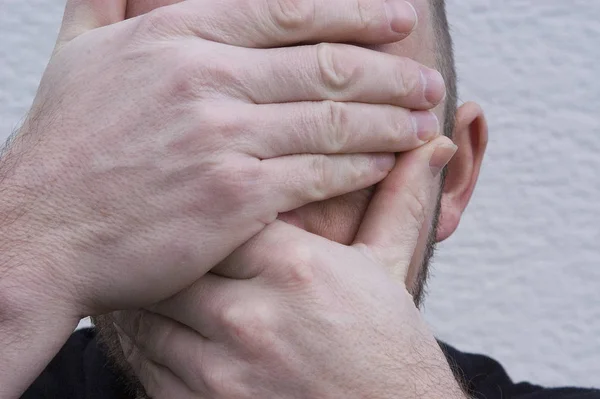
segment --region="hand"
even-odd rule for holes
[[[395,162],[390,152],[413,149],[437,134],[438,126],[429,110],[443,98],[444,88],[438,74],[413,61],[349,45],[324,44],[277,48],[301,42],[342,41],[376,43],[397,41],[410,33],[415,17],[409,7],[390,24],[382,0],[371,2],[368,8],[347,8],[347,1],[302,1],[266,0],[255,2],[192,0],[167,6],[140,17],[124,21],[125,0],[69,0],[60,37],[25,125],[2,159],[4,203],[0,210],[3,220],[13,220],[3,241],[2,260],[18,258],[9,274],[22,280],[35,279],[29,291],[22,290],[19,298],[42,297],[41,291],[53,290],[43,302],[66,303],[77,316],[147,305],[168,297],[195,281],[239,246],[276,219],[278,213],[369,186],[385,177]]]
[[[440,138],[422,147],[400,156],[394,170],[379,186],[353,245],[344,246],[281,222],[273,223],[223,262],[215,270],[181,293],[146,310],[118,312],[115,316],[117,330],[129,362],[150,396],[158,399],[171,397],[213,399],[228,398],[460,398],[464,397],[435,339],[422,319],[405,286],[390,277],[390,270],[407,271],[421,228],[427,228],[424,218],[439,184],[436,174],[450,159],[457,148],[446,138]]]

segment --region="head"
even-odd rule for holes
[[[445,78],[447,93],[445,101],[433,109],[443,126],[444,134],[452,138],[459,148],[457,153],[440,178],[439,193],[428,206],[428,214],[421,231],[418,244],[411,263],[405,283],[418,306],[423,299],[429,266],[437,242],[443,241],[455,231],[475,187],[487,142],[487,127],[481,108],[476,104],[470,102],[457,107],[457,87],[452,42],[446,17],[444,0],[412,0],[419,17],[418,27],[408,38],[400,42],[370,47],[379,51],[411,58],[427,66],[438,69]],[[326,201],[310,204],[288,213],[280,215],[281,219],[329,239],[345,244],[352,242],[371,199],[372,189],[366,189]],[[118,362],[124,366],[123,357],[109,317],[101,317],[95,320],[105,341]],[[127,12],[130,17],[140,15],[160,6],[176,3],[183,0],[129,0]]]

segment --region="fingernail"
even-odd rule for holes
[[[385,0],[385,8],[390,26],[393,31],[399,33],[410,33],[416,28],[418,21],[418,17],[415,9],[412,4],[404,0]]]
[[[429,164],[433,177],[436,178],[440,174],[444,167],[448,164],[455,154],[458,148],[455,144],[444,144],[437,147],[434,151],[430,160]]]
[[[392,170],[395,164],[396,160],[394,154],[390,154],[386,153],[384,154],[377,154],[376,157],[375,161],[377,168],[381,171],[383,171],[388,172]]]
[[[440,132],[440,128],[439,121],[436,115],[431,111],[412,111],[411,116],[414,130],[420,140],[425,142],[429,141],[438,136]]]
[[[425,99],[432,104],[439,104],[445,98],[446,90],[445,83],[443,78],[441,74],[437,70],[429,68],[422,66],[420,69]]]

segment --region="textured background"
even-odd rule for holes
[[[600,204],[600,178],[595,175],[600,167],[600,23],[600,0],[448,0],[456,47],[462,100],[478,100],[488,112],[491,134],[489,151],[475,196],[458,232],[439,249],[425,312],[440,337],[463,349],[488,353],[502,361],[513,377],[551,385],[600,385]],[[6,137],[28,109],[53,44],[62,12],[63,0],[0,0],[0,138]]]

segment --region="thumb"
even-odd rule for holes
[[[88,31],[122,21],[125,19],[127,0],[68,0],[66,6],[61,29],[59,35],[58,44],[62,45],[72,40],[78,36]]]
[[[404,280],[409,265],[422,232],[427,235],[430,226],[428,222],[435,209],[439,191],[440,179],[440,172],[455,154],[457,147],[446,137],[442,136],[416,149],[398,155],[396,165],[390,173],[377,187],[355,239],[354,245],[363,245],[391,272]]]

